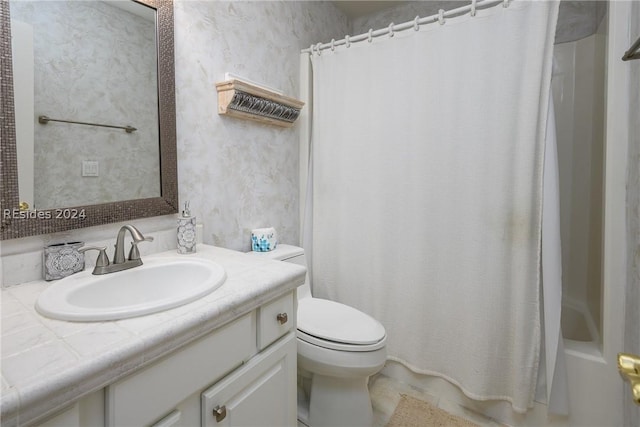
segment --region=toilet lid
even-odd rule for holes
[[[381,323],[370,316],[352,307],[332,301],[318,298],[303,298],[298,301],[298,323],[297,328],[307,334],[326,340],[348,344],[367,345],[377,343],[385,337],[385,330]]]

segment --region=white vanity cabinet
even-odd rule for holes
[[[297,422],[296,375],[297,348],[294,325],[295,319],[295,294],[289,293],[262,306],[257,312],[257,346],[259,353],[240,368],[202,393],[201,398],[202,426],[211,427],[263,426],[294,426]]]
[[[100,389],[82,398],[69,407],[57,412],[55,415],[48,417],[45,421],[35,424],[39,427],[100,427],[104,426],[104,389]]]
[[[0,396],[0,418],[3,427],[102,427],[153,426],[158,427],[211,425],[230,426],[242,425],[277,426],[296,425],[296,288],[304,283],[306,270],[295,264],[264,260],[231,250],[199,243],[197,253],[185,257],[216,262],[226,271],[227,279],[220,288],[198,300],[173,309],[136,318],[76,324],[48,318],[36,311],[35,300],[51,286],[49,282],[38,280],[0,289],[3,305],[3,320],[13,327],[2,328],[2,392]],[[175,257],[175,248],[148,257],[161,263]]]
[[[281,426],[296,425],[296,341],[294,333],[288,333],[285,338],[250,360],[245,366],[202,393],[202,426],[210,427],[263,426]]]
[[[263,425],[284,426],[296,424],[296,345],[294,327],[294,293],[290,293],[276,299],[164,357],[158,361],[108,386],[105,390],[105,425],[109,427],[138,426],[170,427],[175,426],[220,426]]]
[[[112,384],[107,387],[105,408],[106,426],[111,427],[150,425],[167,415],[178,405],[194,393],[217,381],[250,358],[255,352],[256,347],[255,340],[255,312],[251,312],[227,325],[168,355],[159,361]]]

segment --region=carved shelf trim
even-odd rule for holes
[[[216,83],[216,89],[218,93],[218,114],[233,117],[251,120],[283,127],[291,127],[299,116],[304,102],[293,98],[278,94],[266,89],[238,80],[232,80]]]

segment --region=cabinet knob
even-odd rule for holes
[[[217,422],[220,422],[225,419],[225,418],[227,414],[225,405],[221,405],[223,406],[216,406],[213,410],[213,414],[215,417]]]
[[[279,313],[276,318],[278,322],[282,325],[286,323],[288,321],[288,317],[287,313]]]

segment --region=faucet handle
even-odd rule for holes
[[[99,247],[93,246],[87,246],[79,249],[78,248],[78,252],[83,253],[89,250],[98,250],[99,252],[96,262],[96,267],[104,267],[108,266],[110,262],[108,257],[106,253],[106,246]]]
[[[138,249],[137,244],[143,241],[150,242],[154,240],[154,238],[152,237],[146,237],[139,241],[132,241],[131,244],[132,245],[129,253],[128,258],[129,261],[134,260],[139,260],[140,258],[140,254]]]

